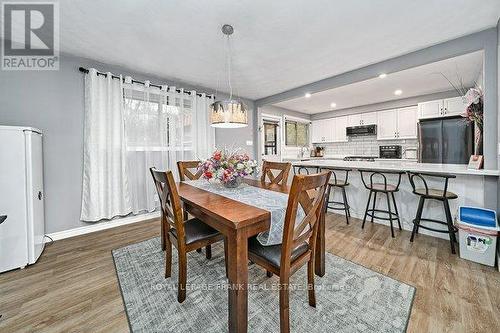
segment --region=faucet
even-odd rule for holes
[[[304,153],[308,151],[309,151],[309,147],[305,145],[301,147],[299,151],[299,156],[300,158],[304,158]]]

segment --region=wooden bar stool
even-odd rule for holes
[[[328,209],[337,210],[342,210],[345,212],[346,220],[347,224],[349,224],[350,211],[350,207],[348,203],[345,187],[349,186],[348,179],[348,173],[353,170],[348,168],[332,167],[328,168],[321,168],[320,171],[331,171],[331,175],[327,190],[325,202],[325,213],[328,212]],[[331,193],[333,188],[337,188],[341,190],[343,201],[330,200]]]
[[[371,222],[373,222],[374,218],[382,220],[390,221],[391,235],[394,239],[393,220],[397,220],[399,229],[402,230],[400,219],[394,193],[399,191],[399,186],[401,182],[401,177],[406,172],[402,171],[383,170],[385,171],[366,169],[358,169],[361,175],[361,179],[366,189],[370,190],[369,196],[362,225],[363,229],[368,215],[371,217]],[[387,210],[376,209],[376,205],[377,195],[380,193],[385,194],[387,202]],[[398,175],[398,180],[396,185],[387,183],[387,175]],[[369,183],[365,182],[364,175],[369,174]],[[394,212],[391,210],[390,197],[392,197],[392,201],[394,206]],[[377,213],[387,214],[387,218],[376,214]],[[372,208],[370,209],[370,203],[373,194],[373,199]]]
[[[448,191],[448,187],[449,179],[457,177],[455,175],[434,173],[408,172],[409,180],[414,194],[418,195],[420,199],[415,219],[413,221],[414,224],[410,241],[413,242],[415,234],[418,234],[419,228],[421,227],[428,230],[441,233],[449,233],[451,251],[454,255],[456,253],[454,243],[457,242],[455,233],[459,230],[454,226],[449,204],[449,200],[455,199],[459,198],[455,193]],[[446,221],[442,221],[428,218],[422,218],[424,204],[426,199],[441,201],[444,206]],[[425,177],[441,178],[444,182],[442,189],[437,189],[429,188]],[[433,228],[425,225],[421,225],[422,221],[445,225],[447,226],[447,230]],[[416,181],[421,183],[423,187],[418,187],[417,189]]]

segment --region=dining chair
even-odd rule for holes
[[[154,168],[150,168],[157,192],[160,199],[162,226],[162,239],[164,239],[166,253],[165,278],[171,277],[172,251],[172,244],[176,247],[178,251],[179,274],[178,281],[178,301],[182,304],[186,297],[187,266],[187,253],[217,242],[224,239],[223,235],[197,218],[194,218],[184,221],[182,215],[182,209],[181,202],[173,176],[171,171],[159,171]],[[225,255],[227,258],[227,247],[225,242]],[[208,251],[206,259],[210,259]]]
[[[325,194],[331,173],[330,171],[312,175],[295,175],[290,190],[284,224],[282,245],[262,246],[256,237],[250,238],[248,245],[249,259],[254,263],[266,269],[269,277],[273,273],[279,276],[280,280],[280,332],[285,333],[290,332],[289,317],[289,292],[288,288],[290,276],[307,263],[307,276],[309,305],[315,308],[316,304],[314,285],[315,252],[319,221],[324,206]],[[297,211],[301,206],[305,215],[300,221],[296,221]]]
[[[200,161],[178,161],[177,163],[179,175],[179,177],[181,181],[190,180],[196,180],[200,178],[202,174],[203,173],[201,169],[198,169],[199,164],[200,166]],[[194,169],[194,171],[190,170]]]
[[[281,185],[287,183],[288,177],[291,167],[291,162],[281,163],[283,162],[277,162],[263,161],[261,181],[266,181],[266,175],[271,183]],[[276,171],[280,171],[276,176],[273,174],[273,170]]]

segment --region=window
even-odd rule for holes
[[[144,91],[127,88],[124,91],[124,107],[126,143],[128,151],[188,151],[192,149],[192,104],[191,100],[166,95],[166,94],[145,93]]]
[[[294,146],[301,147],[309,145],[309,124],[307,123],[287,120],[285,122],[285,146]]]

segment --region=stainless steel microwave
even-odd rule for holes
[[[349,136],[367,136],[376,135],[377,133],[376,129],[376,125],[367,125],[365,126],[361,126],[347,127],[346,130],[346,135]]]

